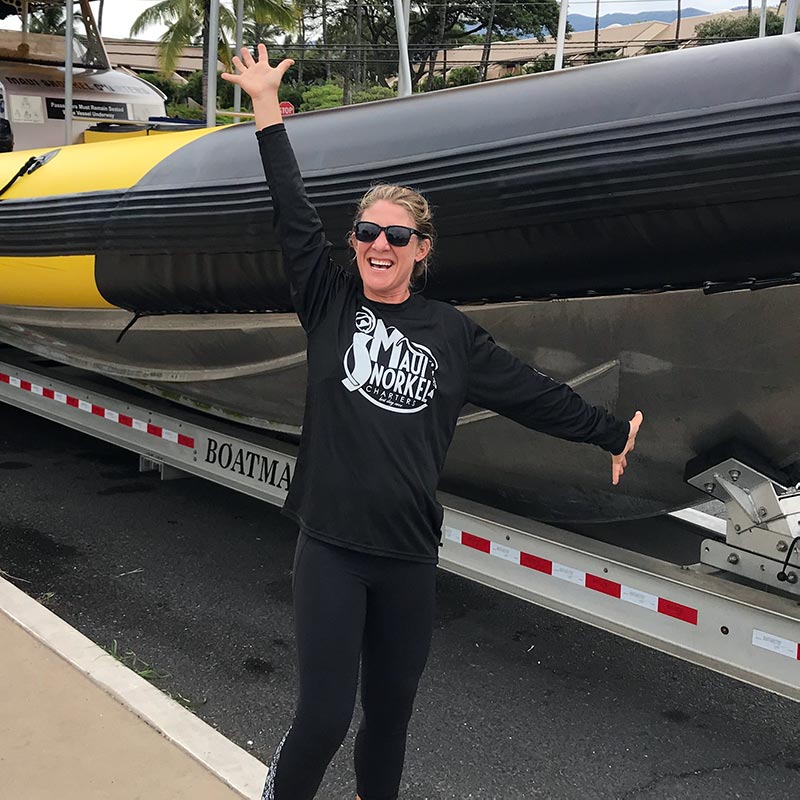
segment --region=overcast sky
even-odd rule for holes
[[[154,4],[154,0],[106,0],[103,21],[103,34],[110,37],[126,38],[129,34],[131,23],[147,7]],[[675,8],[678,3],[667,0],[608,0],[601,3],[601,14],[618,12],[633,13],[649,10],[662,10]],[[710,12],[724,11],[734,6],[746,4],[746,0],[683,0],[684,7],[696,8]],[[570,12],[594,16],[595,0],[571,0],[569,8]],[[151,28],[141,38],[157,39],[163,29]],[[97,15],[98,2],[92,2],[95,15]],[[760,8],[759,0],[754,0],[754,9]],[[226,5],[232,6],[232,2],[225,2]]]

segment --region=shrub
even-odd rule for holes
[[[585,63],[588,64],[600,63],[608,61],[619,60],[625,57],[616,51],[604,51],[606,52],[591,53],[586,56]]]
[[[279,102],[291,102],[296,111],[301,107],[303,100],[303,93],[308,90],[309,86],[305,84],[282,83],[279,89]]]
[[[182,84],[160,73],[143,73],[138,76],[161,91],[166,95],[166,103],[178,102],[183,88]]]
[[[473,84],[480,82],[480,76],[477,68],[473,66],[466,66],[452,69],[447,76],[447,86],[461,86]]]
[[[553,71],[555,63],[555,55],[551,54],[543,54],[524,65],[524,74],[535,74],[537,73]]]
[[[739,39],[754,38],[758,36],[760,16],[756,13],[739,17],[721,17],[698,25],[695,30],[698,45],[706,45],[731,39]],[[781,34],[783,29],[783,18],[768,10],[766,17],[766,32],[768,36]],[[794,30],[800,30],[800,20],[799,18]]]
[[[353,94],[352,100],[353,104],[363,103],[368,102],[393,98],[396,97],[396,91],[391,88],[379,85],[375,85],[362,90]]]
[[[185,104],[179,104],[173,103],[167,105],[167,115],[171,117],[177,117],[187,120],[192,120],[205,121],[205,112],[202,108]],[[216,121],[217,124],[228,124],[234,122],[234,117],[230,115],[223,115],[217,114]]]
[[[299,111],[303,112],[336,107],[341,106],[343,101],[343,88],[333,83],[326,83],[321,85],[312,86],[302,94],[302,102]]]
[[[427,73],[423,78],[422,77],[415,88],[415,91],[420,92],[440,90],[445,88],[445,83],[443,75],[434,75],[433,80],[430,80],[430,77]]]

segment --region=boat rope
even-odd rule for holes
[[[122,339],[125,335],[135,324],[141,317],[147,315],[147,312],[135,311],[132,318],[119,334],[116,338],[115,343],[120,343]]]
[[[28,169],[32,167],[36,162],[36,158],[31,156],[11,179],[0,191],[0,197],[22,176],[27,173]]]
[[[786,571],[795,546],[800,540],[800,536],[793,538],[784,561],[782,569],[777,575],[778,581],[783,582],[788,580],[787,572]]]
[[[31,156],[11,179],[0,191],[0,200],[2,196],[21,176],[31,174],[52,159],[61,149],[57,149],[40,156]]]

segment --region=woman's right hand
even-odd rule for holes
[[[292,59],[285,59],[273,68],[269,64],[267,47],[261,42],[258,46],[258,60],[255,59],[249,49],[242,47],[241,52],[241,58],[233,56],[233,64],[238,74],[222,73],[222,78],[242,88],[255,102],[268,99],[277,98],[278,90],[282,79],[287,70],[295,63]]]

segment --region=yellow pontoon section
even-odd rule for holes
[[[61,308],[114,308],[100,294],[96,286],[94,274],[94,254],[73,256],[0,258],[0,304],[10,305]]]
[[[157,164],[185,145],[218,130],[213,128],[203,128],[198,130],[176,132],[168,136],[153,136],[125,138],[99,142],[0,154],[0,186],[4,185],[30,157],[60,150],[56,156],[33,174],[22,177],[5,193],[0,201],[38,197],[72,195],[82,193],[131,188]]]
[[[128,189],[133,186],[161,161],[192,141],[214,132],[213,127],[204,129],[172,133],[168,136],[153,136],[118,139],[111,141],[66,146],[51,160],[32,174],[21,177],[3,196],[0,202],[43,197],[66,197],[91,192]],[[96,285],[94,273],[95,254],[56,256],[0,256],[0,305],[14,305],[38,307],[101,308],[113,307],[103,299]],[[31,156],[49,153],[57,147],[0,154],[0,186],[10,179]]]

